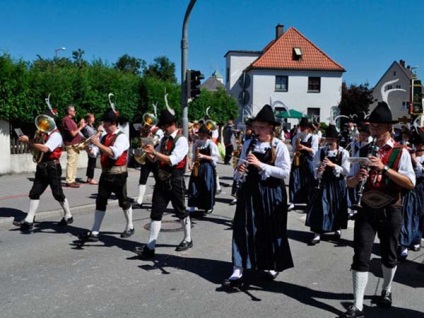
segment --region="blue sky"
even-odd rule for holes
[[[421,17],[424,11],[424,1],[398,0],[197,0],[189,21],[189,69],[200,69],[208,78],[215,69],[225,76],[225,53],[230,50],[261,50],[275,35],[275,26],[279,23],[287,28],[294,27],[348,71],[342,76],[348,84],[361,84],[368,82],[372,88],[394,61],[405,60],[406,64],[417,68],[418,77],[424,73],[424,29]],[[157,56],[166,56],[176,64],[177,78],[181,79],[181,51],[182,23],[189,0],[0,0],[0,53],[6,52],[16,59],[31,61],[36,60],[38,54],[44,58],[54,58],[56,48],[66,47],[66,51],[59,51],[58,56],[71,57],[72,51],[80,48],[85,51],[84,58],[89,61],[99,58],[111,64],[124,54],[144,59],[150,64]]]

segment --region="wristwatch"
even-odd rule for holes
[[[383,168],[382,172],[385,173],[391,168],[387,165],[386,164]]]

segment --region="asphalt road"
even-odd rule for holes
[[[74,213],[75,223],[63,229],[55,226],[59,216],[51,213],[39,216],[33,233],[26,235],[17,230],[9,223],[0,223],[0,317],[43,317],[175,317],[318,317],[337,317],[353,300],[350,266],[352,257],[352,221],[339,242],[333,241],[331,236],[324,237],[320,244],[313,247],[306,244],[313,236],[304,225],[305,215],[301,210],[290,212],[288,225],[290,241],[295,267],[280,274],[274,282],[266,282],[259,272],[246,272],[247,285],[238,293],[227,293],[221,289],[221,282],[231,274],[231,221],[235,208],[227,204],[230,200],[230,178],[222,177],[223,191],[218,197],[214,212],[203,219],[195,219],[192,233],[194,247],[184,253],[175,252],[175,246],[182,240],[182,231],[170,231],[179,228],[171,212],[166,214],[164,229],[159,235],[155,261],[140,261],[132,251],[137,246],[147,241],[148,233],[144,226],[149,223],[149,208],[134,209],[136,234],[128,239],[120,239],[119,234],[124,228],[124,217],[122,211],[111,205],[103,222],[101,241],[77,249],[74,243],[77,234],[91,227],[93,220],[93,209],[80,209]],[[411,252],[407,262],[399,266],[393,287],[394,307],[389,310],[380,309],[372,303],[374,296],[380,294],[382,281],[378,242],[375,246],[368,286],[366,291],[365,310],[367,317],[402,318],[424,317],[423,289],[424,285],[424,251]]]

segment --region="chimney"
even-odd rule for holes
[[[284,25],[278,24],[276,27],[276,39],[277,39],[282,35],[284,34]]]
[[[399,62],[402,67],[405,68],[405,61],[404,60],[400,60]]]

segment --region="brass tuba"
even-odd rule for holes
[[[145,130],[147,125],[149,126],[153,126],[157,125],[158,121],[157,117],[154,114],[150,113],[145,113],[142,117],[143,122],[143,126],[142,130],[144,131]],[[137,163],[143,166],[146,162],[146,153],[141,147],[134,150],[134,158]],[[143,132],[141,137],[145,140],[143,141],[147,141],[147,144],[152,143],[155,147],[158,143],[159,139],[156,135],[152,138],[150,129],[147,134]],[[140,139],[140,143],[141,145],[141,141]]]
[[[217,127],[216,123],[213,121],[209,119],[210,120],[206,120],[205,123],[206,128],[210,131],[215,130]]]
[[[143,122],[143,127],[147,126],[145,125],[153,126],[157,125],[158,121],[157,117],[154,114],[150,113],[145,113],[142,118]]]
[[[54,120],[52,117],[45,115],[41,114],[43,115],[38,115],[35,119],[35,125],[37,129],[33,139],[35,143],[44,144],[44,138],[43,134],[49,133],[55,129],[56,129],[56,125]],[[37,150],[33,148],[32,153],[34,163],[38,163],[42,161],[44,154],[44,152]]]

